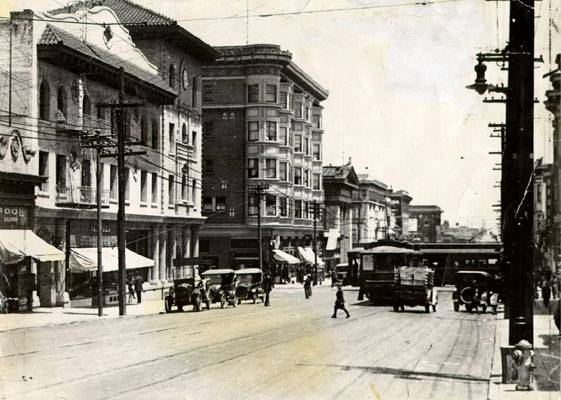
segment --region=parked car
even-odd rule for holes
[[[404,305],[412,307],[419,306],[423,306],[428,314],[431,309],[436,312],[438,300],[437,290],[434,286],[434,271],[428,267],[420,266],[415,266],[411,267],[405,266],[395,267],[394,278],[394,293],[393,308],[396,312],[399,310],[404,311]]]
[[[174,279],[173,285],[165,295],[164,300],[164,304],[166,313],[171,312],[174,305],[177,307],[178,311],[182,312],[185,305],[192,304],[192,296],[194,289],[195,285],[194,278],[182,278],[178,279]]]
[[[243,269],[237,270],[235,272],[238,279],[238,284],[236,290],[236,296],[239,305],[242,300],[250,300],[255,304],[257,299],[260,299],[263,303],[265,294],[262,286],[263,276],[263,271],[258,268],[247,268]]]
[[[236,290],[238,279],[234,270],[230,269],[209,269],[201,274],[202,279],[207,279],[208,295],[211,303],[220,303],[221,308],[224,308],[226,304],[229,304],[236,308],[237,302]]]
[[[468,312],[478,311],[481,309],[485,313],[489,306],[495,314],[497,312],[500,289],[499,284],[501,282],[488,272],[471,270],[462,270],[455,273],[455,283],[456,289],[453,295],[454,311],[458,311],[463,304]]]

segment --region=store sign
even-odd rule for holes
[[[29,207],[14,206],[0,205],[0,227],[4,228],[21,227],[28,227],[29,223]]]

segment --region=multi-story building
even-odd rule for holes
[[[323,187],[325,195],[325,200],[324,227],[327,238],[325,245],[325,261],[327,266],[331,271],[338,263],[347,263],[347,252],[352,248],[353,240],[352,218],[353,198],[353,193],[359,189],[359,179],[350,162],[341,166],[333,166],[331,165],[323,167]]]
[[[537,269],[551,271],[555,271],[555,258],[553,242],[553,233],[554,229],[553,216],[553,189],[552,185],[553,181],[552,176],[553,168],[553,164],[540,164],[535,168],[534,183],[534,222],[533,231],[536,237],[535,241],[537,253],[535,259]]]
[[[366,174],[359,174],[359,189],[353,193],[352,229],[352,236],[354,243],[354,247],[361,247],[361,244],[369,243],[392,236],[390,229],[392,225],[392,214],[388,199],[391,189],[384,183],[371,178]]]
[[[86,249],[97,246],[94,204],[97,190],[102,191],[103,211],[103,246],[110,250],[116,244],[118,175],[116,159],[102,158],[100,187],[96,180],[97,161],[95,151],[84,147],[84,136],[101,135],[114,142],[117,134],[124,134],[135,150],[142,150],[146,154],[127,157],[125,180],[127,247],[131,255],[126,268],[146,267],[137,270],[148,280],[165,280],[171,276],[174,260],[197,255],[198,231],[204,221],[200,208],[201,122],[200,71],[203,63],[214,59],[217,53],[213,48],[187,32],[172,20],[125,0],[108,0],[103,2],[80,2],[43,14],[26,11],[12,15],[13,55],[21,61],[13,62],[12,89],[12,112],[17,114],[17,128],[28,141],[26,157],[32,156],[34,173],[43,180],[36,191],[35,232],[48,242],[67,251],[66,266],[39,265],[37,278],[42,304],[49,305],[60,302],[66,284],[71,280],[65,277],[66,270],[79,264],[77,260],[91,256]],[[133,104],[126,108],[124,132],[117,132],[117,112],[112,104],[119,103],[119,89],[124,90],[124,101]],[[7,109],[7,98],[2,96],[2,108]],[[2,60],[9,59],[3,47]],[[87,19],[88,24],[78,23]]]
[[[435,205],[413,205],[409,204],[409,239],[412,241],[418,241],[426,243],[434,243],[440,241],[441,227],[441,219],[442,209]]]
[[[407,239],[409,236],[409,205],[412,200],[407,191],[399,190],[400,191],[391,192],[388,197],[388,202],[391,213],[390,212],[391,218],[390,225],[392,238],[401,239]]]
[[[264,247],[263,256],[266,265],[273,261],[269,247],[297,256],[297,249],[310,245],[312,241],[314,218],[311,205],[323,202],[322,173],[322,103],[329,93],[294,63],[290,52],[281,50],[277,45],[248,45],[217,48],[223,55],[213,64],[204,68],[203,87],[203,131],[205,138],[203,153],[204,172],[203,183],[203,212],[208,218],[201,233],[201,254],[218,266],[240,267],[258,264],[258,211],[260,215]],[[263,196],[258,196],[250,189],[257,185],[267,185]],[[320,236],[322,223],[318,222],[318,236]]]
[[[455,243],[475,242],[479,242],[483,241],[486,230],[482,228],[475,228],[461,225],[457,224],[454,226],[450,225],[449,221],[445,220],[441,225],[440,234],[440,242]]]

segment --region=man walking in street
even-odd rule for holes
[[[265,293],[264,306],[269,306],[270,304],[270,292],[271,292],[274,285],[271,277],[269,273],[265,273],[265,274],[263,278],[263,289]]]
[[[312,296],[312,278],[310,274],[307,274],[304,279],[304,286],[306,300]]]
[[[142,295],[143,289],[143,285],[144,281],[137,271],[133,280],[133,283],[136,294],[137,302],[139,305],[141,302]]]
[[[343,310],[346,314],[346,318],[350,318],[350,314],[348,311],[345,307],[345,303],[344,294],[340,285],[338,285],[338,289],[336,293],[336,299],[334,307],[334,311],[332,317],[333,318],[337,318],[336,314],[339,309]]]

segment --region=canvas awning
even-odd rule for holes
[[[64,252],[51,245],[42,239],[29,229],[0,229],[0,263],[9,264],[18,263],[28,256],[40,262],[62,261],[66,258]]]
[[[298,251],[303,260],[313,265],[315,261],[315,255],[314,251],[310,248],[309,247],[305,248],[301,247],[298,247]],[[323,266],[324,264],[323,259],[322,261],[320,257],[317,257],[317,265],[319,266]]]
[[[273,254],[274,259],[282,263],[293,264],[300,264],[301,260],[281,250],[275,249],[273,250],[274,256]]]
[[[97,250],[96,246],[91,248],[75,248],[71,249],[70,260],[70,272],[80,272],[97,271]],[[153,260],[138,254],[126,248],[125,253],[126,269],[131,269],[153,267],[155,262]],[[104,272],[118,271],[118,247],[104,247],[102,250],[102,263]]]
[[[327,238],[326,251],[331,251],[336,250],[337,246],[337,241],[340,235],[340,233],[338,229],[336,229],[330,228],[327,234]]]

